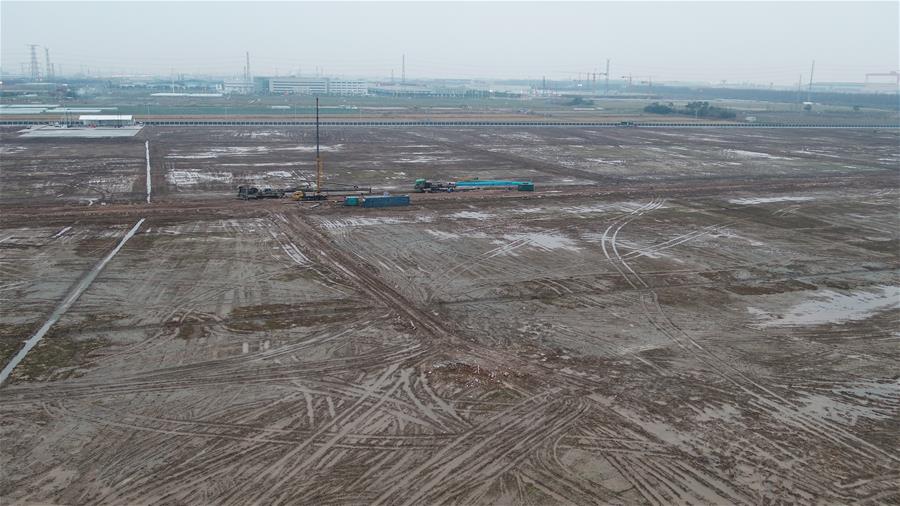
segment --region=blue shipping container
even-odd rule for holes
[[[368,208],[381,207],[406,206],[410,204],[410,199],[408,195],[404,195],[400,196],[368,196],[364,198],[362,207]]]

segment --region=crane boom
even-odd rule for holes
[[[320,155],[320,146],[319,123],[319,98],[316,96],[316,192],[320,194],[322,190],[323,168],[323,162]]]

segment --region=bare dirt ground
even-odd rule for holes
[[[538,191],[413,195],[413,206],[383,210],[234,200],[237,185],[290,186],[312,175],[312,130],[145,128],[135,139],[22,139],[12,130],[0,131],[0,265],[3,273],[0,348],[4,365],[141,218],[144,222],[0,387],[0,496],[5,504],[665,504],[900,503],[900,377],[897,372],[900,307],[900,151],[898,131],[786,130],[374,129],[329,130],[323,135],[328,178],[403,193],[417,177],[447,180],[471,176],[534,180]],[[145,140],[150,145],[152,200],[146,204]]]

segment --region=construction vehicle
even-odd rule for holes
[[[359,187],[358,185],[345,183],[331,183],[332,186],[322,188],[321,193],[311,190],[311,186],[308,182],[306,188],[294,190],[291,194],[291,198],[296,201],[325,200],[325,196],[344,196],[353,195],[355,196],[368,195],[372,193],[372,187]]]
[[[244,200],[251,200],[271,198],[283,198],[286,192],[285,190],[272,189],[270,188],[261,189],[253,187],[238,186],[238,198]]]
[[[330,196],[341,196],[354,195],[358,196],[371,194],[372,189],[368,187],[362,188],[355,184],[332,182],[327,189],[324,185],[324,162],[321,155],[320,148],[319,111],[319,100],[317,96],[316,101],[316,155],[315,159],[316,169],[315,181],[301,181],[302,186],[280,190],[274,190],[269,188],[261,190],[254,187],[246,187],[242,186],[238,188],[238,197],[245,200],[251,200],[269,198],[282,198],[287,193],[294,201],[320,201],[325,200]]]
[[[322,191],[322,181],[324,173],[324,163],[320,155],[319,113],[319,98],[316,96],[316,156],[315,160],[316,166],[316,190],[314,195],[308,195],[304,191],[299,200],[325,200],[326,196]]]
[[[429,181],[423,178],[416,179],[414,186],[414,191],[419,193],[448,192],[452,192],[454,187],[454,183],[436,182]]]
[[[293,192],[291,196],[292,200],[297,201],[317,201],[326,200],[326,196],[325,194],[307,189],[308,190],[300,190]]]

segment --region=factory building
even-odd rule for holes
[[[366,95],[368,90],[366,80],[352,80],[317,77],[269,77],[267,91],[274,94],[304,94],[327,95]]]
[[[225,81],[219,88],[224,94],[251,94],[254,90],[254,83],[247,81]]]
[[[134,121],[132,115],[79,115],[79,122],[85,126],[92,127],[115,127],[130,126],[134,125]]]
[[[366,81],[362,80],[332,79],[328,81],[328,94],[335,95],[366,95],[368,91],[368,87]]]

